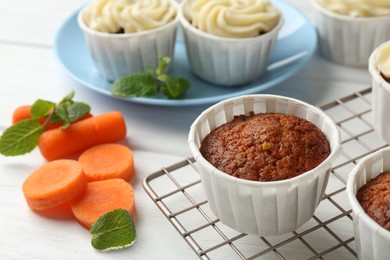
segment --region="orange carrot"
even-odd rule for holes
[[[84,151],[80,156],[78,160],[81,165],[86,176],[89,181],[96,181],[116,178],[120,178],[128,182],[132,177],[134,173],[134,163],[133,154],[131,150],[126,146],[118,144],[102,144],[100,145],[94,146]]]
[[[122,179],[115,178],[117,179],[110,179],[101,181],[91,182],[87,183],[87,188],[84,194],[79,199],[72,202],[71,205],[71,209],[75,217],[82,225],[89,230],[91,226],[99,217],[108,212],[119,208],[127,210],[134,218],[135,208],[134,191],[132,186],[127,182]]]
[[[17,108],[15,110],[12,117],[12,123],[14,124],[20,121],[25,119],[29,119],[31,118],[31,114],[30,111],[32,106],[28,105],[24,105]]]
[[[81,152],[91,147],[99,144],[116,142],[126,137],[126,127],[124,119],[120,112],[113,111],[96,116],[71,124],[67,129],[55,129],[46,131],[40,136],[38,144],[42,155],[48,160],[53,160],[63,158],[72,154]]]
[[[83,192],[87,186],[87,180],[82,170],[82,166],[75,160],[56,160],[58,161],[53,161],[46,164],[34,171],[24,182],[22,188],[27,203],[31,209],[38,211],[56,207],[68,202]]]
[[[12,117],[12,123],[14,124],[22,120],[31,118],[31,105],[26,105],[16,108],[15,110]],[[57,122],[59,123],[49,123],[46,125],[45,130],[49,130],[53,129],[58,128],[64,124],[61,122]],[[74,122],[76,122],[93,116],[91,115],[93,114],[88,113],[88,114],[81,118]],[[46,121],[46,118],[39,118],[38,120],[41,125]]]

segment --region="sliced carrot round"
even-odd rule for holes
[[[93,146],[82,153],[79,158],[79,161],[88,180],[89,181],[96,181],[116,178],[120,178],[128,182],[133,177],[134,171],[134,161],[133,154],[130,148],[126,146],[118,144],[103,144],[101,145]]]
[[[134,217],[135,208],[134,191],[132,186],[127,182],[122,179],[117,178],[115,179],[111,179],[93,182],[88,182],[86,192],[77,200],[71,202],[71,209],[76,219],[85,227],[89,229],[91,226],[99,217],[108,212],[119,208],[127,210]]]
[[[22,188],[25,198],[30,208],[38,211],[56,207],[74,198],[80,194],[86,189],[87,181],[82,169],[81,164],[74,160],[58,160],[47,163],[33,172],[24,182]]]

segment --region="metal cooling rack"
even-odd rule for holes
[[[341,155],[334,164],[329,178],[329,182],[323,198],[312,218],[296,231],[281,236],[267,237],[258,237],[239,233],[222,224],[211,212],[201,186],[196,163],[193,159],[189,158],[168,167],[163,168],[147,177],[143,183],[144,189],[173,226],[193,250],[200,259],[356,259],[357,255],[355,249],[351,211],[345,191],[347,176],[358,160],[368,154],[388,145],[378,137],[371,126],[371,88],[369,88],[329,103],[321,107],[336,123],[340,129],[343,151]]]

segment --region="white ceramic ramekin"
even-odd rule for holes
[[[173,21],[161,27],[136,33],[126,34],[116,34],[100,32],[93,30],[86,26],[82,18],[85,7],[79,12],[78,19],[79,26],[83,32],[89,51],[95,66],[99,73],[107,80],[112,81],[120,77],[126,76],[133,73],[141,72],[145,72],[148,67],[156,68],[158,64],[158,56],[168,56],[173,58],[174,52],[176,32],[179,22],[179,18],[178,13]],[[178,3],[174,0],[169,2],[178,9]]]
[[[382,43],[390,39],[390,16],[378,17],[352,17],[331,12],[318,4],[317,0],[311,0],[315,12],[314,17],[315,25],[317,29],[320,54],[330,61],[344,65],[361,67],[362,66],[367,66],[370,55],[375,48]]]
[[[374,178],[382,172],[390,169],[390,148],[384,148],[364,158],[357,164],[349,175],[347,186],[347,194],[349,202],[352,208],[355,238],[355,242],[359,259],[365,260],[366,259],[385,260],[389,259],[390,253],[390,231],[389,231],[382,227],[367,215],[356,198],[356,194],[359,189],[369,181]]]
[[[390,143],[390,118],[389,114],[390,108],[390,84],[382,77],[378,68],[375,61],[377,55],[381,45],[378,46],[372,53],[369,60],[369,71],[372,77],[372,105],[373,127],[378,134],[388,143]]]
[[[270,31],[257,37],[234,39],[236,38],[226,38],[212,35],[196,29],[188,20],[185,16],[183,10],[188,1],[181,2],[179,15],[181,24],[184,32],[187,56],[191,67],[195,74],[204,80],[218,85],[229,86],[233,86],[242,85],[255,80],[265,73],[272,51],[277,39],[278,33],[282,27],[283,21],[282,13],[280,13],[280,19],[278,25]]]
[[[280,235],[297,229],[311,218],[322,197],[327,184],[331,166],[341,150],[339,132],[334,122],[320,109],[298,100],[282,96],[257,94],[238,97],[229,99],[216,104],[205,110],[194,122],[191,127],[188,140],[190,149],[199,167],[201,182],[212,211],[224,224],[240,232],[259,236]],[[265,182],[251,181],[237,178],[222,172],[209,163],[201,154],[199,150],[202,141],[212,130],[221,125],[232,120],[235,115],[248,114],[252,111],[258,113],[275,112],[287,114],[292,114],[310,121],[316,125],[326,135],[331,147],[331,154],[317,167],[294,178],[279,181]]]

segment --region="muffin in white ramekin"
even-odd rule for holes
[[[87,46],[94,64],[99,74],[109,81],[113,81],[118,78],[134,73],[146,72],[147,67],[156,68],[158,64],[158,56],[168,56],[173,58],[174,52],[176,33],[179,22],[178,9],[178,3],[174,0],[166,0],[170,6],[174,8],[176,13],[172,19],[167,23],[155,28],[142,30],[142,28],[134,32],[125,32],[115,33],[102,31],[92,28],[86,24],[85,15],[88,5],[81,10],[78,15],[78,24],[84,34]],[[106,24],[102,27],[113,27],[117,28],[117,18],[111,18],[119,15],[117,10],[103,19]],[[147,15],[138,10],[134,10],[135,15]],[[96,24],[99,26],[102,22],[102,17],[98,17]],[[145,22],[149,20],[145,17],[139,16],[139,20]],[[98,11],[101,13],[110,13],[108,6],[104,12]],[[118,1],[122,4],[134,1]],[[153,7],[157,1],[149,1]],[[109,6],[111,2],[107,1],[105,5]],[[141,5],[143,1],[139,1]],[[121,6],[119,7],[125,9]],[[122,15],[128,17],[124,14]]]
[[[384,260],[389,259],[390,253],[390,232],[381,226],[370,217],[365,212],[357,199],[356,195],[359,189],[382,172],[390,170],[390,148],[384,148],[363,158],[354,168],[348,177],[347,190],[347,194],[349,202],[352,208],[355,238],[355,242],[359,259],[367,259]]]
[[[236,86],[251,82],[257,79],[266,72],[268,63],[279,32],[283,23],[283,18],[281,12],[272,5],[275,9],[278,15],[277,21],[270,30],[259,35],[255,36],[240,38],[223,36],[217,35],[197,29],[189,20],[186,10],[191,2],[188,0],[184,0],[180,6],[180,21],[183,28],[187,55],[192,71],[203,80],[219,85],[226,86]]]
[[[337,13],[326,8],[318,3],[319,0],[311,0],[314,10],[314,20],[318,35],[319,51],[322,56],[331,61],[342,65],[362,67],[368,65],[368,60],[370,55],[375,48],[382,43],[390,39],[390,15],[363,17],[357,17],[352,15],[346,15]]]
[[[188,139],[190,150],[197,163],[203,188],[212,211],[221,222],[237,231],[258,236],[280,235],[297,229],[312,217],[316,208],[321,200],[327,184],[332,163],[336,158],[341,150],[339,132],[335,124],[322,110],[304,102],[287,97],[272,95],[259,94],[236,97],[218,103],[205,110],[193,123],[190,130]],[[290,114],[310,121],[324,133],[330,145],[330,155],[320,164],[311,170],[292,178],[278,181],[263,182],[246,180],[234,177],[219,170],[206,160],[200,152],[200,147],[203,140],[212,130],[225,123],[231,122],[236,115],[247,115],[251,113],[277,113]]]
[[[390,107],[390,83],[386,81],[378,65],[378,57],[387,55],[386,53],[382,53],[386,47],[390,50],[390,40],[378,46],[372,53],[369,59],[369,71],[372,77],[372,105],[373,127],[378,134],[388,143],[390,143],[390,119],[389,115]],[[388,52],[388,59],[390,62],[390,52]]]

